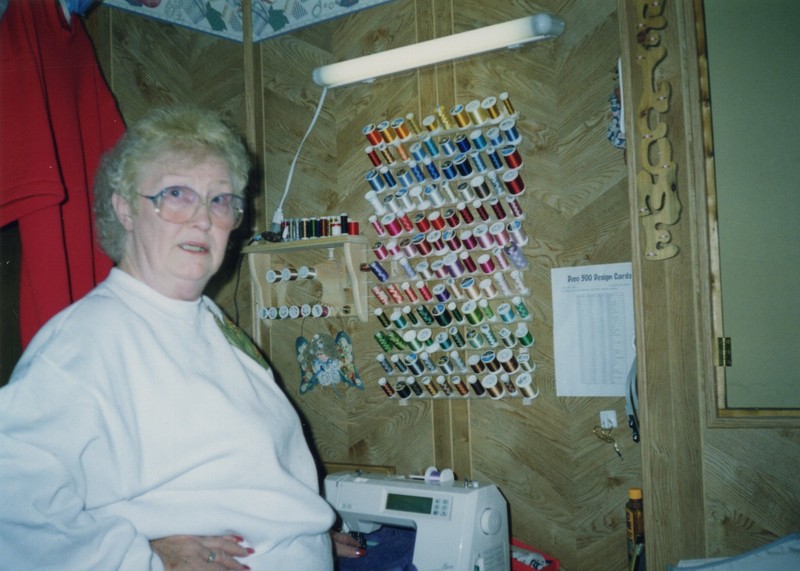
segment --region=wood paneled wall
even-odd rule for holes
[[[630,103],[634,106],[644,91],[668,81],[672,87],[668,113],[655,113],[651,120],[665,122],[678,172],[676,187],[683,208],[679,223],[671,229],[682,251],[674,258],[660,262],[643,261],[644,240],[638,223],[633,227],[636,312],[643,433],[642,455],[647,533],[660,539],[648,545],[648,564],[661,568],[680,559],[740,554],[800,528],[800,480],[795,476],[800,462],[800,430],[797,424],[784,423],[781,428],[755,428],[756,424],[718,423],[715,418],[711,290],[713,279],[710,267],[708,209],[713,208],[706,196],[705,150],[703,146],[702,111],[711,103],[700,98],[698,51],[694,13],[700,4],[692,0],[672,0],[655,7],[642,8],[643,2],[618,0],[623,57],[632,70],[625,81]],[[635,59],[645,41],[642,23],[648,13],[659,14],[663,6],[663,21],[657,25],[658,45],[666,54],[654,78],[643,77]],[[631,180],[646,159],[642,147],[631,147]],[[628,115],[629,131],[636,138],[632,114]],[[630,217],[638,219],[638,205],[633,203]]]
[[[615,409],[623,419],[623,399],[555,397],[549,271],[557,267],[636,260],[638,249],[632,249],[628,172],[621,153],[606,140],[615,63],[624,45],[635,43],[635,20],[626,0],[557,0],[498,2],[475,0],[398,0],[252,46],[228,42],[103,7],[96,9],[88,20],[101,62],[126,119],[135,119],[150,105],[174,100],[199,103],[221,111],[247,136],[259,161],[250,226],[236,242],[265,229],[283,192],[291,162],[323,91],[310,80],[313,67],[546,10],[560,14],[568,24],[563,38],[546,43],[328,92],[320,117],[300,156],[284,209],[287,217],[349,213],[369,237],[363,175],[370,166],[363,152],[362,126],[412,111],[423,117],[440,104],[447,107],[508,90],[519,113],[527,189],[522,202],[530,241],[524,251],[531,264],[526,275],[534,321],[536,383],[542,394],[531,407],[516,401],[415,402],[401,408],[375,385],[381,371],[374,358],[379,348],[372,339],[378,323],[344,319],[285,321],[262,330],[265,348],[287,391],[299,408],[320,460],[396,466],[399,473],[418,473],[430,465],[453,467],[460,477],[495,481],[510,502],[513,535],[560,558],[566,570],[622,569],[625,565],[624,505],[627,488],[645,483],[645,500],[660,507],[647,513],[652,568],[659,569],[682,558],[741,552],[798,527],[798,483],[792,476],[800,447],[796,430],[709,430],[698,408],[690,413],[691,428],[674,433],[687,413],[673,409],[672,387],[686,399],[702,399],[702,351],[695,355],[684,345],[698,338],[693,328],[703,319],[697,284],[707,277],[695,256],[702,256],[702,238],[686,227],[687,267],[667,263],[640,268],[634,282],[643,292],[637,319],[646,325],[647,377],[663,388],[649,392],[645,445],[633,445],[626,430],[618,431],[623,460],[591,433],[601,409]],[[351,335],[365,391],[317,388],[300,397],[294,339],[342,329]],[[246,327],[251,327],[249,277],[245,266],[238,284],[235,251],[210,293]],[[675,315],[663,315],[649,306],[670,295],[681,295]],[[667,321],[670,352],[662,356],[654,333]],[[689,518],[704,540],[687,539],[683,518]],[[696,468],[699,457],[705,464],[688,478],[679,473],[684,461]],[[675,119],[678,134],[689,119],[688,111]],[[314,298],[313,285],[297,295]],[[675,13],[683,19],[682,3],[675,0]],[[660,457],[665,441],[671,443],[666,457]]]
[[[622,418],[622,399],[560,399],[555,396],[549,271],[554,267],[630,260],[627,178],[623,154],[606,139],[619,42],[614,2],[600,2],[588,15],[577,2],[562,5],[400,0],[263,45],[265,99],[271,152],[266,173],[268,205],[280,200],[288,165],[322,91],[308,80],[312,67],[557,7],[568,23],[564,38],[521,50],[504,52],[328,92],[320,119],[304,149],[285,209],[287,216],[310,216],[345,212],[365,224],[371,209],[362,196],[369,188],[363,178],[370,165],[363,152],[362,126],[414,112],[420,119],[435,110],[508,91],[520,115],[527,187],[522,206],[528,217],[526,227],[532,239],[524,251],[532,265],[525,278],[533,294],[527,300],[534,313],[536,381],[543,394],[529,407],[517,401],[419,401],[403,407],[387,399],[375,382],[383,373],[374,358],[379,349],[371,337],[380,327],[377,321],[344,324],[355,343],[359,371],[366,384],[366,391],[319,389],[297,396],[298,370],[293,351],[294,338],[343,327],[337,320],[278,323],[264,329],[273,362],[307,420],[317,449],[324,460],[396,465],[400,473],[420,473],[429,465],[454,468],[460,477],[495,481],[510,501],[513,535],[560,557],[567,568],[581,569],[598,560],[610,569],[625,565],[623,509],[627,488],[640,483],[639,451],[623,430],[620,435],[624,461],[591,433],[601,409],[616,408]],[[330,28],[330,42],[321,43],[322,28]]]

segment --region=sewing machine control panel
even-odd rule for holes
[[[451,510],[451,499],[448,497],[442,497],[400,494],[396,493],[386,493],[385,509],[389,510],[445,517],[449,517]]]

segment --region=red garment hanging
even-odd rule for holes
[[[0,24],[0,227],[18,220],[21,243],[20,310],[20,331],[23,348],[50,317],[85,294],[108,274],[112,263],[96,246],[91,208],[91,186],[101,155],[115,143],[124,131],[124,123],[113,97],[100,71],[92,44],[79,17],[73,17],[68,25],[56,1],[11,0]]]

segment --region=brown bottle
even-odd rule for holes
[[[644,571],[644,543],[645,537],[644,530],[643,507],[642,492],[641,488],[629,488],[628,500],[625,506],[626,517],[628,560],[630,571]]]

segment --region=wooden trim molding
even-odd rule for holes
[[[646,260],[664,260],[678,255],[679,247],[672,242],[672,234],[666,227],[676,224],[680,218],[681,204],[677,194],[676,169],[666,123],[660,120],[660,115],[668,112],[670,107],[671,83],[657,77],[659,67],[668,54],[666,48],[662,45],[660,31],[668,25],[663,13],[664,2],[660,0],[636,0],[636,13],[641,17],[636,26],[635,34],[638,45],[634,60],[641,68],[642,88],[635,118],[640,136],[639,151],[642,166],[637,174],[638,211],[645,238],[644,256]]]

